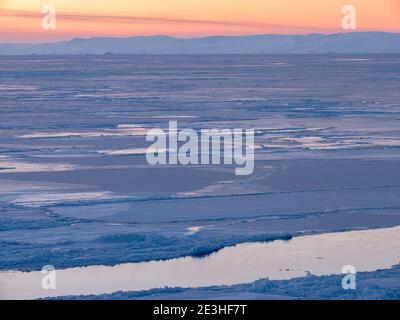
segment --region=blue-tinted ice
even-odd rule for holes
[[[339,56],[335,55],[285,56],[129,56],[108,55],[104,56],[33,56],[0,58],[0,270],[38,270],[48,263],[60,268],[100,264],[104,265],[188,256],[202,256],[227,246],[243,242],[285,239],[297,234],[395,226],[400,224],[400,55]],[[237,177],[230,166],[187,166],[149,167],[143,153],[148,144],[145,139],[147,128],[166,128],[170,119],[177,120],[181,128],[256,128],[256,170],[251,177]]]

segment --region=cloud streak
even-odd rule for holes
[[[320,30],[331,30],[327,28],[320,28],[308,26],[302,26],[266,23],[254,22],[230,21],[196,19],[160,17],[133,16],[111,15],[94,15],[78,12],[61,12],[57,14],[57,19],[73,22],[101,23],[124,24],[133,24],[137,23],[148,24],[171,24],[194,25],[222,26],[252,28],[258,29],[262,28],[269,29],[288,29],[301,30],[305,29]],[[43,15],[39,12],[26,11],[20,10],[0,10],[0,16],[17,19],[41,19]]]

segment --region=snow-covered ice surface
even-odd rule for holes
[[[199,288],[172,288],[154,289],[145,291],[131,292],[117,292],[112,294],[58,297],[57,299],[82,300],[208,300],[299,300],[400,300],[400,264],[390,269],[379,270],[374,272],[361,272],[357,274],[357,285],[356,290],[343,290],[341,283],[344,275],[335,275],[321,276],[309,275],[305,277],[297,278],[289,280],[273,280],[263,279],[247,284],[243,284],[231,286],[218,286]]]
[[[47,263],[59,268],[114,264],[174,258],[189,255],[203,255],[237,243],[285,238],[295,235],[400,226],[400,55],[224,56],[109,56],[105,60],[94,56],[0,57],[0,226],[1,270],[39,270]],[[180,128],[255,128],[257,132],[255,141],[256,165],[254,174],[248,177],[235,177],[233,167],[193,166],[149,167],[142,151],[148,146],[144,134],[148,128],[167,128],[170,119],[176,119]]]
[[[63,296],[97,294],[109,294],[121,291],[126,292],[170,287],[196,288],[247,283],[260,279],[281,280],[303,277],[308,274],[323,275],[340,274],[344,265],[352,265],[358,273],[390,268],[400,263],[400,227],[371,230],[352,231],[303,236],[284,241],[280,240],[258,243],[247,243],[225,248],[204,258],[186,257],[161,261],[122,264],[114,266],[92,266],[79,268],[57,269],[57,285],[54,291],[44,290],[40,285],[43,275],[40,271],[26,272],[0,272],[0,281],[2,288],[0,298],[7,299],[30,299]]]

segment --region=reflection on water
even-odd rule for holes
[[[0,299],[26,299],[52,296],[109,293],[120,291],[133,291],[164,287],[199,287],[215,285],[229,285],[250,282],[262,278],[268,278],[272,280],[287,279],[304,276],[308,272],[318,275],[339,274],[345,265],[352,265],[360,272],[388,268],[400,262],[400,227],[393,228],[314,235],[298,237],[288,241],[276,241],[268,243],[251,243],[226,248],[206,258],[201,259],[189,257],[163,261],[155,261],[144,263],[125,264],[112,267],[97,266],[57,270],[57,290],[46,291],[41,288],[41,282],[43,275],[39,272],[24,273],[20,272],[0,272]]]

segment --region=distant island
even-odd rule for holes
[[[200,38],[184,39],[165,36],[138,36],[123,38],[109,37],[77,38],[70,41],[63,41],[50,43],[30,44],[0,43],[0,55],[68,55],[91,54],[189,54],[329,54],[362,54],[377,54],[400,53],[400,33],[374,32],[349,32],[349,33],[293,35],[283,35],[277,34],[242,36],[213,36]]]

